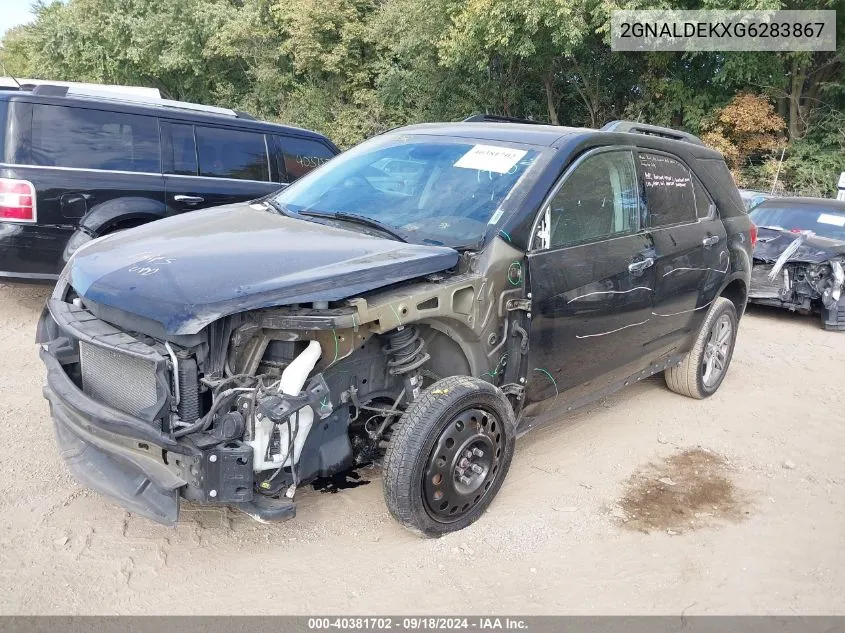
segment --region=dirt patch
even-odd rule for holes
[[[699,448],[693,448],[674,455],[657,464],[651,463],[641,468],[630,477],[626,484],[626,493],[618,503],[621,513],[616,514],[623,526],[629,529],[648,533],[655,530],[678,534],[713,525],[721,521],[737,522],[748,514],[741,495],[728,476],[728,464],[721,455]]]

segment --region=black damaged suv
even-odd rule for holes
[[[168,219],[92,241],[77,251],[64,271],[39,325],[38,340],[47,370],[46,398],[50,401],[61,452],[77,478],[140,514],[168,524],[177,520],[180,497],[199,503],[233,505],[262,520],[293,517],[297,489],[312,480],[367,463],[381,464],[388,510],[404,525],[429,537],[460,529],[478,519],[503,484],[518,434],[637,380],[663,371],[669,389],[694,398],[712,396],[726,376],[746,301],[755,232],[722,157],[694,137],[663,128],[616,121],[600,130],[482,121],[408,126],[373,138],[324,165],[282,192],[249,204],[224,206]]]

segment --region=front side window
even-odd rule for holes
[[[334,158],[323,167],[310,173],[280,193],[274,201],[290,213],[313,214],[341,214],[362,216],[385,224],[409,241],[456,246],[474,244],[485,236],[488,226],[497,224],[504,215],[503,203],[507,200],[515,209],[524,190],[520,185],[541,154],[538,149],[498,142],[440,137],[387,135],[368,141]]]
[[[677,224],[695,222],[697,215],[696,204],[691,173],[687,167],[678,161],[665,155],[640,152],[638,156],[639,166],[643,180],[650,227],[655,228]]]
[[[264,135],[259,133],[221,128],[204,127],[196,125],[195,133],[200,176],[227,178],[261,181],[269,181],[269,170],[267,152]]]
[[[32,140],[29,165],[160,173],[160,156],[158,122],[155,117],[72,107],[34,104],[32,116]]]
[[[628,151],[609,151],[587,157],[568,176],[550,203],[548,210],[547,226],[540,229],[548,232],[547,244],[553,248],[570,246],[638,231],[639,203],[639,189],[632,154]]]
[[[287,174],[288,181],[292,182],[331,159],[335,154],[324,144],[314,140],[296,137],[279,136],[277,138],[282,150],[284,169]]]

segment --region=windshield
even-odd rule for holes
[[[408,241],[455,246],[475,244],[483,238],[489,225],[495,225],[503,215],[502,204],[517,187],[536,161],[539,152],[493,141],[475,142],[471,140],[434,137],[389,135],[368,141],[337,157],[284,190],[273,200],[286,211],[301,214],[343,214],[345,222],[352,215],[363,216],[383,224]]]
[[[845,240],[845,213],[838,209],[831,209],[819,206],[815,208],[803,207],[785,207],[781,206],[767,207],[765,204],[754,209],[749,215],[752,221],[758,226],[783,229],[790,231],[798,231],[809,230],[820,236],[840,240]]]

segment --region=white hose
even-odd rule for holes
[[[247,443],[253,447],[254,468],[256,472],[290,465],[298,462],[303,446],[312,426],[314,414],[310,407],[305,407],[298,412],[298,430],[295,436],[293,455],[288,454],[289,438],[289,430],[295,425],[292,419],[289,427],[287,420],[277,425],[267,418],[255,419],[254,439]],[[316,341],[311,341],[305,350],[296,357],[283,371],[278,389],[286,395],[295,396],[301,392],[309,375],[322,354],[321,345]],[[278,426],[280,439],[281,454],[274,456],[276,460],[264,461],[273,431],[274,426]]]

